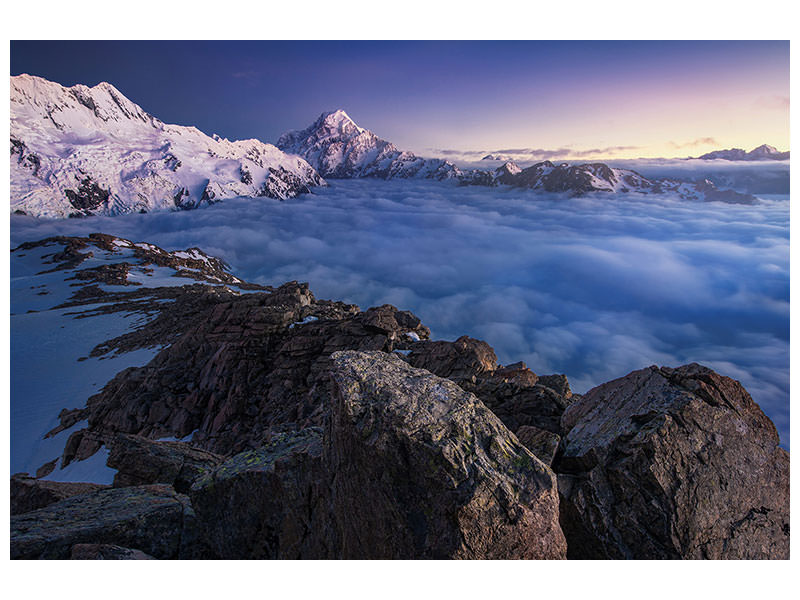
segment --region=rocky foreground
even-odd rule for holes
[[[224,264],[197,251],[169,253],[151,245],[96,234],[87,238],[53,238],[21,247],[13,252],[42,252],[49,271],[69,270],[75,290],[65,305],[86,311],[80,317],[124,311],[150,316],[134,330],[97,346],[98,356],[154,346],[162,348],[147,365],[122,370],[81,409],[62,411],[55,434],[84,422],[66,441],[59,465],[43,465],[38,478],[20,473],[11,478],[11,557],[19,559],[374,558],[614,559],[697,558],[789,558],[789,455],[778,444],[777,430],[739,383],[694,363],[676,369],[651,366],[600,386],[582,396],[572,393],[565,375],[537,375],[522,363],[500,366],[490,345],[464,336],[454,342],[430,341],[430,331],[412,314],[387,305],[362,311],[353,305],[316,299],[305,284],[291,282],[274,289],[245,283],[226,272]],[[112,486],[46,481],[47,473],[93,456],[102,448],[109,449],[107,465],[117,471]],[[168,269],[197,281],[191,285],[143,288],[130,279],[140,269]],[[87,258],[103,255],[99,266]]]

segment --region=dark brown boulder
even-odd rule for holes
[[[279,434],[265,447],[235,455],[197,480],[191,491],[192,502],[201,524],[204,537],[217,556],[227,559],[268,559],[337,558],[328,552],[332,551],[325,501],[327,477],[323,474],[322,457],[322,436],[320,428],[309,428],[299,432]]]
[[[17,515],[40,509],[69,497],[107,488],[108,486],[89,483],[72,483],[56,482],[39,480],[24,474],[15,474],[10,481],[10,507],[11,515]]]
[[[557,461],[561,502],[561,523],[568,541],[570,558],[709,558],[718,559],[789,558],[789,456],[779,445],[775,427],[739,383],[694,363],[676,369],[649,367],[595,388],[567,409],[561,422],[568,433],[562,443],[563,454]]]
[[[454,342],[442,341],[427,341],[414,344],[411,352],[408,356],[408,362],[413,366],[427,370],[441,377],[447,378],[460,383],[465,381],[474,382],[477,377],[484,374],[493,372],[497,367],[497,358],[492,348],[486,342],[463,335]]]
[[[68,559],[75,544],[108,544],[137,549],[159,559],[198,558],[202,547],[197,541],[195,517],[188,498],[165,484],[114,489],[106,489],[71,497],[46,507],[11,518],[11,559]]]
[[[194,447],[187,443],[177,442],[155,441],[139,436],[120,434],[113,441],[106,465],[117,470],[113,483],[114,487],[136,486],[157,483],[171,484],[178,492],[187,493],[193,481],[207,470],[214,467],[222,461],[222,457]]]
[[[347,352],[333,354],[333,377],[336,389],[326,443],[326,463],[332,475],[331,505],[340,543],[340,558],[564,558],[566,549],[558,521],[555,477],[551,470],[528,451],[476,397],[449,381],[410,366],[396,356],[380,352]]]

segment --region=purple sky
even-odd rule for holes
[[[735,146],[749,149],[766,142],[783,150],[789,148],[789,43],[777,41],[641,42],[566,41],[412,42],[284,42],[277,41],[181,42],[23,41],[11,43],[11,75],[27,72],[68,85],[109,81],[145,109],[167,122],[190,125],[233,139],[255,137],[273,143],[283,131],[307,127],[321,112],[343,107],[357,123],[404,148],[425,155],[444,155],[465,158],[506,150],[544,151],[563,150],[563,158],[694,156],[713,149]]]

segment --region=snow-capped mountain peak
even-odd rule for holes
[[[325,177],[336,178],[372,177],[387,179],[411,177],[442,180],[457,178],[461,173],[453,163],[439,159],[423,159],[410,152],[398,150],[392,143],[380,138],[373,132],[357,125],[343,109],[324,113],[310,126],[304,130],[285,133],[277,140],[277,146],[283,151],[300,155]]]
[[[321,115],[315,125],[318,128],[325,126],[336,129],[341,134],[346,135],[355,132],[364,134],[365,130],[357,125],[349,115],[342,109],[328,112]]]
[[[11,210],[35,216],[60,217],[194,208],[237,196],[287,198],[309,191],[311,186],[326,184],[317,172],[302,158],[286,155],[274,146],[257,140],[231,141],[216,135],[210,137],[194,127],[165,124],[126,97],[110,83],[66,87],[36,76],[20,75],[11,78]]]

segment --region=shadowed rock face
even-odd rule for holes
[[[730,559],[789,558],[789,457],[779,446],[776,429],[739,383],[694,363],[677,369],[650,367],[595,388],[566,410],[561,423],[568,432],[562,444],[562,455],[556,462],[561,500],[561,523],[569,542],[569,558],[726,558]]]
[[[208,469],[214,467],[222,461],[222,457],[193,447],[187,443],[177,442],[158,442],[138,436],[119,434],[113,441],[107,462],[108,466],[117,470],[114,480],[114,487],[122,487],[160,483],[171,484],[178,492],[186,493],[196,479]]]
[[[322,436],[320,428],[309,428],[298,432],[279,434],[268,446],[233,456],[217,468],[209,470],[195,482],[190,494],[206,540],[216,554],[227,559],[312,559],[337,558],[326,502],[328,476],[324,473],[322,461]]]
[[[11,559],[69,559],[73,545],[85,543],[118,545],[127,548],[137,549],[156,558],[195,558],[201,547],[197,542],[194,513],[187,497],[177,493],[168,485],[154,485],[116,489],[106,489],[68,498],[44,508],[11,518]]]
[[[340,352],[333,355],[333,375],[336,391],[328,433],[327,462],[333,474],[331,506],[341,535],[341,557],[354,558],[564,558],[566,547],[556,518],[557,506],[554,474],[516,439],[474,395],[467,393],[452,382],[408,366],[398,358],[377,352]]]
[[[17,474],[11,477],[10,486],[11,505],[10,507],[11,515],[21,514],[42,508],[70,497],[105,488],[108,486],[89,483],[65,483],[39,480],[23,474]]]

